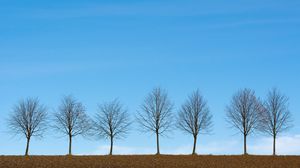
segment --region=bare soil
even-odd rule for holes
[[[31,156],[27,157],[19,156],[0,156],[0,167],[7,168],[300,168],[300,156],[250,156],[203,156],[181,155],[119,155],[115,156]]]

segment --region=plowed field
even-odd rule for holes
[[[279,156],[275,157],[269,156],[207,156],[175,155],[177,156],[167,155],[129,155],[127,156],[31,156],[27,157],[17,156],[0,156],[0,167],[7,168],[300,168],[300,156]]]

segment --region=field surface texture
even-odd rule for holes
[[[159,156],[149,155],[132,156],[127,156],[58,156],[31,156],[27,157],[17,156],[0,156],[0,167],[11,168],[86,168],[156,168],[300,168],[300,157],[296,156],[280,156],[276,157],[268,156],[184,156],[177,155],[179,156],[163,155]]]

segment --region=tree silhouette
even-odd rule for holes
[[[118,100],[114,100],[114,101],[106,103],[99,105],[99,109],[97,115],[96,113],[94,128],[94,133],[99,136],[98,137],[102,138],[102,137],[106,138],[110,140],[110,150],[109,154],[112,155],[113,149],[113,145],[114,139],[125,137],[128,132],[128,129],[130,124],[129,120],[129,116],[127,112],[123,107]]]
[[[189,97],[187,101],[181,106],[178,117],[178,128],[184,132],[185,132],[192,135],[194,139],[193,148],[192,154],[196,154],[196,148],[197,138],[200,133],[207,133],[211,131],[212,123],[212,116],[209,111],[209,109],[206,102],[198,90],[192,93]]]
[[[273,90],[270,90],[264,103],[264,108],[265,112],[262,124],[262,131],[272,136],[273,140],[273,155],[276,155],[276,139],[278,135],[279,134],[287,130],[292,126],[291,123],[292,121],[291,114],[288,108],[288,98],[275,88],[271,89]]]
[[[55,122],[54,129],[63,134],[68,136],[69,140],[69,155],[72,155],[72,138],[77,136],[80,135],[84,136],[88,135],[88,134],[92,127],[91,123],[88,117],[85,112],[85,107],[79,102],[74,98],[71,96],[65,96],[62,100],[61,104],[58,109],[58,110],[54,115],[54,120]]]
[[[247,154],[247,136],[254,132],[255,130],[259,129],[260,125],[261,117],[261,112],[262,106],[258,99],[256,98],[255,93],[255,92],[249,89],[245,89],[237,92],[233,97],[230,106],[227,106],[226,110],[227,120],[232,126],[232,127],[236,129],[242,133],[244,138],[244,154]]]
[[[173,105],[170,101],[168,97],[167,92],[163,90],[160,88],[156,88],[152,90],[152,91],[146,98],[141,106],[141,110],[138,112],[137,119],[143,130],[155,133],[156,135],[157,153],[155,154],[160,154],[159,140],[159,136],[164,134],[170,130],[172,123],[172,111]]]
[[[46,128],[47,111],[46,107],[40,104],[38,98],[28,98],[25,100],[23,100],[16,104],[13,109],[13,113],[10,117],[9,122],[9,127],[12,132],[16,134],[22,134],[26,136],[27,142],[26,147],[25,156],[28,156],[30,141],[32,137],[42,137],[44,132]]]

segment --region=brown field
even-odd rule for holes
[[[202,156],[180,155],[159,155],[161,156],[153,155],[123,155],[121,156],[51,156],[31,156],[27,157],[17,156],[0,156],[0,167],[7,168],[78,168],[300,168],[300,156],[279,156],[275,157],[269,156]]]

